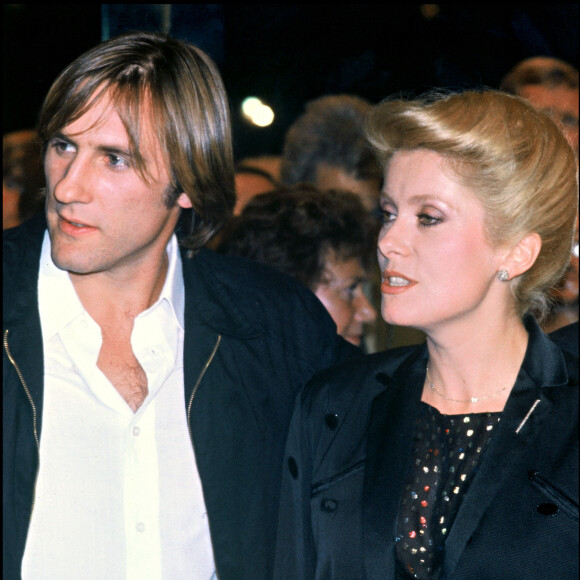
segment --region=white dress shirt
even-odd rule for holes
[[[40,447],[40,460],[31,521],[22,567],[23,580],[193,580],[215,579],[215,567],[203,494],[189,433],[184,402],[183,355],[184,287],[177,241],[174,236],[168,246],[169,268],[163,289],[157,302],[136,317],[131,340],[133,352],[147,375],[149,393],[135,414],[97,365],[102,340],[100,328],[84,309],[74,289],[68,273],[57,268],[50,258],[50,240],[45,234],[41,258],[39,282],[39,302],[44,348],[44,398]]]

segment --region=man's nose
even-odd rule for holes
[[[62,173],[59,175],[53,189],[55,199],[60,203],[64,204],[79,203],[87,203],[90,199],[90,166],[88,161],[77,154],[76,156],[68,161],[61,169]]]

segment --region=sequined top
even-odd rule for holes
[[[396,539],[397,579],[437,579],[444,553],[444,545],[465,494],[476,473],[484,451],[501,416],[501,412],[452,415],[444,415],[432,406],[422,402],[416,426],[413,450],[414,461],[409,471],[399,509],[398,532]]]

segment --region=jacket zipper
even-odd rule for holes
[[[10,349],[8,342],[8,336],[9,330],[6,329],[3,337],[4,349],[9,360],[16,372],[23,387],[32,408],[33,416],[33,431],[37,450],[38,464],[40,461],[40,450],[37,426],[37,410],[30,392],[22,373],[18,365],[12,355]],[[30,533],[30,526],[35,505],[36,493],[36,487],[38,479],[38,470],[37,468],[34,480],[31,507],[29,518],[29,525],[27,531],[25,546],[28,542],[28,538]]]
[[[195,448],[191,426],[191,411],[194,398],[201,382],[205,374],[212,362],[220,345],[222,336],[219,334],[213,349],[200,374],[193,389],[189,402],[187,410],[187,420],[189,433],[192,446],[195,451]]]
[[[35,404],[31,395],[29,389],[19,368],[11,353],[8,342],[8,336],[9,330],[7,329],[4,334],[4,348],[8,358],[15,370],[25,391],[32,408],[33,416],[33,432],[38,452],[39,450],[39,440],[37,428],[37,413]]]

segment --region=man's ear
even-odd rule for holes
[[[542,242],[540,235],[534,232],[527,235],[511,248],[504,257],[502,263],[502,267],[508,271],[510,279],[524,273],[532,267],[536,260],[541,250]]]
[[[177,199],[177,203],[181,208],[186,209],[192,208],[192,203],[186,193],[181,193]]]

